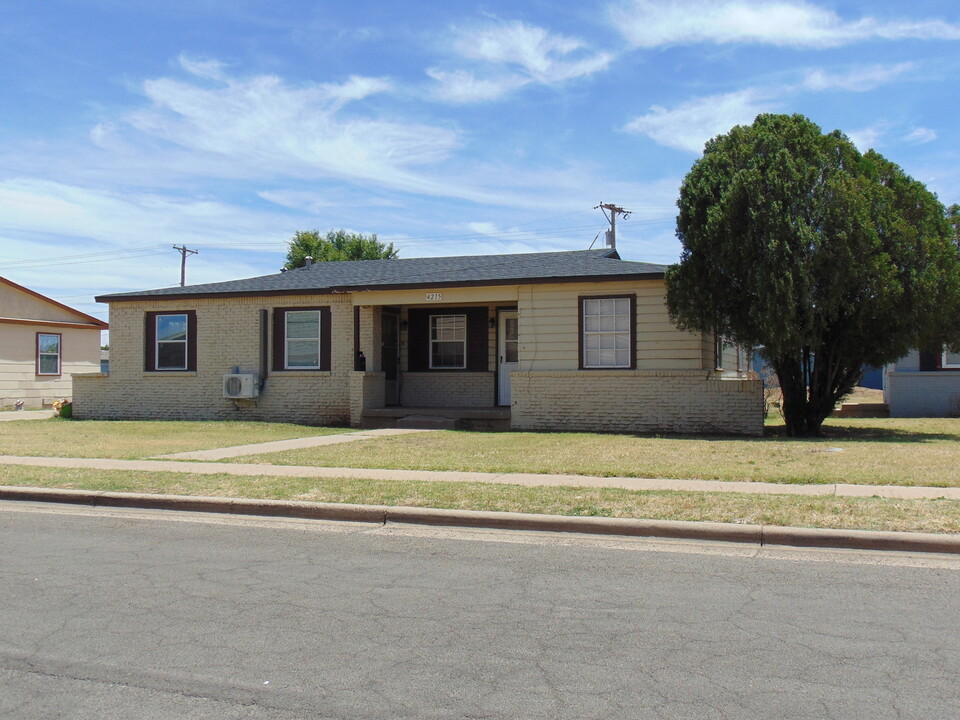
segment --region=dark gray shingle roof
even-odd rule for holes
[[[648,263],[621,260],[615,250],[595,250],[518,254],[330,262],[323,262],[286,272],[232,281],[103,295],[95,299],[106,302],[131,299],[217,296],[228,295],[278,295],[311,292],[330,292],[480,285],[524,284],[538,282],[661,277],[667,266]]]

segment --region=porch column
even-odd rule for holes
[[[363,409],[384,407],[384,374],[381,370],[381,314],[379,306],[354,306],[354,340],[355,356],[357,351],[363,353],[366,369],[361,371],[355,370],[350,376],[350,421],[352,426],[361,426]]]
[[[355,322],[354,330],[356,334],[355,343],[356,348],[364,355],[366,362],[366,370],[377,372],[382,371],[381,350],[381,308],[377,306],[354,306]]]

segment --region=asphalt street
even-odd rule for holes
[[[960,700],[960,559],[947,556],[814,550],[773,550],[681,542],[202,516],[189,513],[97,509],[0,502],[0,718],[128,719],[271,718],[956,718]]]

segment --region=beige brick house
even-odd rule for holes
[[[320,263],[288,272],[237,281],[99,296],[111,306],[111,373],[76,379],[74,414],[86,418],[233,418],[378,426],[434,424],[462,427],[561,430],[761,433],[763,424],[761,383],[749,374],[744,354],[715,342],[712,336],[681,332],[669,321],[664,300],[664,266],[621,260],[615,250]]]
[[[27,410],[51,405],[55,399],[72,397],[72,376],[77,373],[89,373],[100,368],[100,331],[108,328],[106,323],[0,276],[0,408],[7,409],[21,401]]]

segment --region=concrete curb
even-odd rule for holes
[[[324,503],[72,490],[8,486],[0,486],[0,500],[61,503],[95,506],[155,509],[371,523],[378,524],[396,523],[441,526],[685,539],[766,545],[960,554],[960,535],[944,535],[920,533],[817,529],[723,523],[561,516],[536,514]]]

